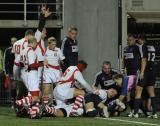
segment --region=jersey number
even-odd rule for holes
[[[155,53],[148,53],[148,61],[150,61],[154,62],[155,58]]]
[[[15,52],[18,54],[20,54],[20,51],[21,45],[15,45]]]

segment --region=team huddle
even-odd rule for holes
[[[127,109],[129,105],[131,112],[128,116],[138,118],[140,108],[146,116],[149,117],[157,118],[156,100],[154,91],[155,77],[154,61],[155,55],[155,50],[153,46],[149,45],[145,45],[143,36],[139,36],[137,45],[133,35],[128,35],[128,44],[124,50],[124,69],[123,74],[111,68],[110,62],[104,61],[102,65],[102,72],[98,73],[93,86],[87,83],[82,74],[87,67],[87,63],[82,60],[78,61],[78,54],[77,41],[70,38],[66,38],[65,43],[62,43],[61,49],[57,47],[57,40],[53,37],[48,38],[47,41],[48,44],[46,48],[44,44],[44,39],[46,36],[45,22],[52,13],[46,7],[42,7],[42,12],[40,16],[38,28],[35,33],[31,30],[27,30],[25,33],[25,37],[17,41],[13,45],[12,52],[15,56],[13,71],[14,82],[16,83],[23,82],[27,90],[27,94],[19,99],[15,99],[15,108],[17,116],[21,116],[28,117],[32,119],[36,118],[40,118],[44,116],[57,117],[70,117],[79,116],[94,117],[98,116],[107,118],[113,116],[118,116]],[[148,114],[142,103],[143,98],[141,98],[143,89],[146,89],[149,95],[149,99],[151,100],[151,109],[152,113]],[[68,31],[76,35],[77,29],[72,27]]]

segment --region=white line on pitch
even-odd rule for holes
[[[116,121],[124,122],[128,123],[132,123],[144,125],[156,126],[160,126],[160,124],[157,124],[147,123],[135,121],[132,121],[119,119],[105,118],[96,117],[99,119],[109,120]]]

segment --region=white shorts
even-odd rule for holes
[[[41,83],[43,72],[43,67],[38,67],[38,74],[39,82]]]
[[[14,65],[13,68],[13,79],[18,81],[22,81],[20,75],[21,77],[20,73],[21,75],[20,70],[21,68],[18,66]]]
[[[60,70],[58,70],[50,68],[44,68],[43,77],[43,83],[51,84],[49,83],[53,84],[51,83],[56,83],[60,80],[61,76],[61,74]]]
[[[57,106],[55,106],[55,109],[60,109],[61,108],[65,109],[65,110],[67,113],[67,117],[70,117],[71,111],[72,113],[73,105],[74,104],[68,104],[70,105]],[[83,115],[84,109],[82,108],[78,108],[76,111],[76,116],[80,116]],[[72,116],[73,116],[73,115],[72,114]]]
[[[31,72],[27,72],[27,86],[29,91],[39,91],[39,84],[38,75],[38,71],[34,70],[29,71]]]
[[[75,88],[72,88],[61,85],[57,85],[54,90],[53,93],[55,99],[57,103],[57,105],[59,104],[66,103],[64,102],[68,99],[70,99],[74,97],[74,92]]]
[[[26,86],[28,89],[27,84],[27,73],[25,68],[21,68],[21,78],[23,82]]]

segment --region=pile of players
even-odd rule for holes
[[[142,85],[137,85],[143,83],[145,71],[146,66],[142,66],[146,62],[146,56],[149,59],[147,50],[147,56],[145,55],[139,54],[139,60],[143,59],[142,60],[141,70],[142,68],[144,72],[140,74],[140,78],[138,84],[137,83],[137,74],[130,73],[132,74],[128,76],[124,76],[121,74],[117,74],[113,77],[113,81],[107,83],[115,85],[108,89],[100,89],[96,86],[92,87],[84,80],[82,73],[87,67],[87,63],[84,60],[78,61],[77,65],[73,66],[69,66],[64,72],[61,71],[61,67],[65,62],[65,57],[59,48],[56,47],[58,41],[53,37],[48,38],[48,45],[45,49],[44,43],[44,39],[46,35],[46,31],[44,27],[47,19],[51,14],[48,7],[47,9],[44,5],[41,12],[38,28],[35,34],[32,30],[27,30],[23,39],[19,40],[14,43],[12,51],[15,55],[15,61],[13,70],[14,72],[14,81],[18,82],[22,81],[27,89],[27,95],[22,98],[15,101],[15,108],[17,116],[23,116],[28,117],[32,119],[36,118],[40,118],[43,116],[64,117],[83,116],[92,117],[101,116],[107,118],[111,116],[117,116],[126,109],[127,103],[131,104],[132,100],[130,96],[131,92],[136,90],[136,95],[134,101],[136,107],[131,115],[134,117],[138,117],[138,111],[141,104],[141,97]],[[127,49],[131,47],[127,46],[126,50],[131,52],[125,52],[125,68],[129,70],[127,65],[132,61],[134,57],[132,53],[133,49]],[[152,105],[153,114],[151,116],[156,118],[156,108]],[[155,95],[151,95],[151,101],[155,103]],[[146,52],[146,46],[141,46]],[[103,65],[104,66],[108,64],[105,61]],[[133,45],[137,47],[134,47],[139,49],[138,45]],[[153,58],[154,57],[150,57],[152,62]],[[149,48],[150,50],[153,48]],[[147,113],[145,113],[148,117]]]

